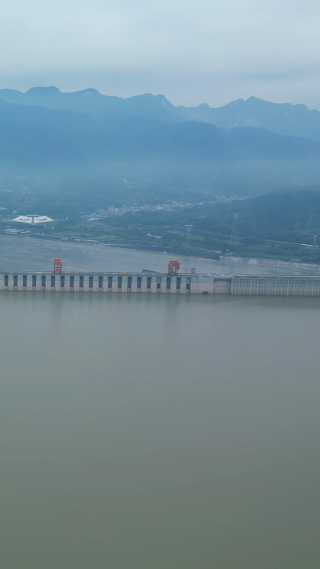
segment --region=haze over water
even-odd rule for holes
[[[110,246],[93,242],[55,241],[30,238],[22,238],[14,236],[0,235],[0,270],[7,271],[51,271],[54,257],[62,257],[64,271],[100,271],[105,272],[141,271],[143,268],[166,273],[169,260],[178,255],[164,251],[156,252],[122,248],[118,246]],[[308,275],[308,269],[302,268],[239,264],[216,261],[197,257],[178,256],[181,263],[180,272],[191,272],[191,267],[195,267],[198,272],[209,273],[242,274],[281,275]]]
[[[319,534],[319,402],[320,398],[319,365],[320,300],[315,298],[251,298],[124,294],[4,292],[0,294],[1,414],[1,566],[5,569],[101,569],[276,569],[318,568],[320,559]],[[27,261],[22,239],[20,253],[16,251],[12,270],[41,270],[45,254],[38,240]],[[82,247],[74,250],[74,268],[94,270],[94,248],[90,247],[91,255]],[[136,252],[120,251],[122,267],[113,265],[102,270],[126,270],[125,260],[133,271]],[[139,252],[139,269],[158,266],[158,256]],[[2,270],[10,270],[8,259],[2,259]],[[195,259],[196,270],[202,270],[200,263],[213,263]],[[51,269],[51,249],[45,269]]]

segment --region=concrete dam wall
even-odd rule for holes
[[[306,277],[302,276],[286,277],[277,277],[237,276],[231,277],[231,294],[236,295],[250,295],[263,296],[320,296],[320,277]]]
[[[105,273],[67,272],[60,274],[54,274],[50,272],[0,272],[0,291],[35,291],[58,292],[140,293],[193,294],[218,294],[272,296],[320,296],[320,277],[316,276],[281,276],[277,277],[241,275],[235,276],[192,274],[181,274],[173,277],[167,274],[151,273]]]
[[[30,272],[8,273],[0,272],[0,290],[10,290],[45,291],[52,292],[56,291],[67,292],[109,292],[141,293],[145,292],[156,293],[204,293],[211,294],[215,292],[231,293],[231,284],[230,279],[219,279],[217,283],[212,276],[183,274],[171,277],[167,274],[151,273],[86,273],[82,272],[55,274],[49,272],[35,273]]]

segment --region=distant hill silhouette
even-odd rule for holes
[[[71,93],[62,93],[55,87],[35,87],[24,93],[19,91],[6,89],[0,90],[0,99],[9,103],[28,105],[37,105],[56,110],[68,110],[87,114],[99,123],[107,119],[125,118],[131,116],[174,122],[190,121],[211,123],[221,128],[228,129],[239,127],[247,127],[267,129],[278,134],[310,138],[314,140],[320,141],[320,112],[315,110],[309,110],[305,105],[277,104],[251,97],[247,100],[239,99],[219,108],[211,108],[206,104],[190,108],[181,106],[175,107],[162,95],[145,94],[124,99],[118,97],[101,95],[95,88]]]
[[[42,180],[43,187],[47,187],[50,179],[69,180],[70,184],[77,187],[79,178],[86,179],[93,193],[97,176],[102,184],[103,179],[131,179],[132,183],[148,187],[190,189],[196,190],[208,188],[218,193],[233,194],[258,195],[282,186],[316,184],[320,178],[320,143],[310,139],[282,135],[256,127],[238,127],[227,130],[206,122],[166,120],[136,115],[133,111],[143,107],[145,114],[154,113],[154,109],[175,112],[174,108],[164,99],[149,95],[127,99],[127,116],[104,115],[98,120],[98,112],[80,112],[85,106],[93,108],[96,100],[96,107],[113,105],[119,109],[123,103],[122,99],[105,97],[93,90],[72,94],[62,94],[55,88],[45,89],[33,89],[24,95],[15,91],[4,91],[17,101],[29,99],[33,103],[42,99],[47,104],[51,99],[56,106],[69,104],[69,109],[54,109],[41,105],[0,102],[0,181],[14,180],[18,176],[30,185],[35,179]]]
[[[304,137],[320,141],[320,112],[316,110],[310,110],[303,104],[296,105],[271,103],[251,96],[248,100],[239,99],[219,108],[211,108],[207,105],[203,105],[193,108],[178,107],[177,109],[181,118],[188,117],[189,121],[192,115],[193,120],[213,123],[217,126],[227,129],[239,127],[246,127],[266,129],[281,135]]]
[[[37,105],[56,110],[65,110],[74,111],[87,114],[93,118],[99,120],[109,118],[122,118],[132,116],[137,116],[143,118],[150,118],[154,119],[175,121],[180,120],[173,105],[171,105],[163,95],[154,96],[150,94],[141,95],[125,99],[113,96],[107,96],[100,94],[96,89],[88,89],[81,91],[70,93],[62,93],[55,87],[51,87],[45,88],[39,87],[31,89],[25,93],[13,90],[0,90],[0,99],[9,103],[28,105]]]
[[[119,160],[129,160],[141,157],[189,160],[197,160],[213,162],[221,159],[230,161],[257,158],[269,160],[312,160],[320,158],[320,143],[303,138],[282,136],[263,129],[250,127],[235,128],[228,130],[220,129],[212,124],[191,121],[173,122],[129,116],[125,118],[109,119],[99,124],[83,113],[63,110],[53,110],[39,106],[10,104],[2,102],[0,106],[0,147],[3,156],[9,153],[13,157],[27,156],[31,159],[40,152],[43,156],[57,158],[62,157],[67,159],[81,149],[81,157],[110,158]]]

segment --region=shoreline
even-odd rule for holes
[[[2,235],[25,240],[29,240],[33,239],[37,240],[58,242],[65,243],[103,245],[108,247],[140,251],[145,251],[160,254],[158,255],[167,254],[178,255],[182,257],[217,261],[224,264],[263,266],[290,268],[320,271],[320,265],[300,262],[296,261],[287,261],[278,259],[246,257],[238,257],[230,255],[220,255],[219,253],[211,252],[189,250],[176,248],[167,248],[163,251],[158,247],[154,247],[150,245],[132,245],[128,242],[121,243],[107,242],[91,239],[75,237],[65,237],[49,235],[35,234],[13,234],[1,232]]]
[[[302,263],[295,261],[287,261],[272,259],[264,258],[242,257],[237,257],[224,255],[220,255],[220,262],[231,263],[242,265],[248,265],[257,266],[257,265],[273,267],[296,268],[300,269],[301,268],[309,270],[320,270],[320,265],[307,263]]]
[[[115,248],[128,249],[126,250],[148,251],[153,253],[181,255],[181,256],[208,259],[219,261],[221,256],[217,253],[204,252],[198,252],[184,249],[174,248],[167,248],[163,250],[158,247],[156,247],[145,245],[132,245],[128,242],[122,243],[107,242],[91,239],[75,237],[67,237],[31,234],[14,234],[3,232],[1,232],[2,235],[26,240],[36,239],[47,241],[54,241],[64,243],[76,243],[83,244],[102,245]]]

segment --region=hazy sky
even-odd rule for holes
[[[315,0],[220,0],[162,0],[158,2],[143,0],[54,0],[11,0],[0,5],[0,88],[14,88],[25,91],[31,87],[55,85],[63,92],[93,87],[104,93],[126,97],[146,92],[165,94],[173,104],[196,105],[206,101],[212,106],[219,106],[239,97],[246,98],[252,95],[277,102],[305,103],[311,108],[320,108],[320,2]]]

